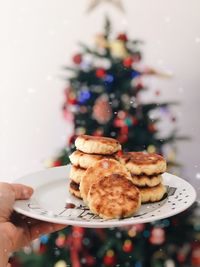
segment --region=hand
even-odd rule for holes
[[[15,200],[22,200],[29,199],[33,193],[33,189],[29,187],[24,185],[16,184],[0,183],[0,266],[6,266],[6,262],[8,259],[8,255],[9,253],[17,250],[22,247],[29,245],[31,241],[39,237],[40,235],[49,233],[63,229],[65,225],[56,224],[45,222],[40,221],[29,218],[13,212],[13,207]]]

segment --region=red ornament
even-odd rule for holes
[[[137,232],[142,232],[145,228],[145,224],[141,224],[143,223],[134,225],[136,229]]]
[[[127,35],[125,33],[121,33],[117,36],[117,40],[120,40],[126,42],[128,41]]]
[[[200,244],[198,248],[198,246],[194,248],[192,252],[191,259],[192,266],[199,267],[200,265]]]
[[[121,134],[128,134],[129,130],[128,126],[124,125],[121,129],[121,131],[120,129]]]
[[[151,123],[148,125],[148,128],[149,132],[153,133],[157,131],[156,130],[155,124]]]
[[[132,66],[133,62],[133,58],[132,57],[128,57],[124,59],[123,62],[124,67],[129,68]]]
[[[68,103],[72,105],[76,105],[77,103],[77,99],[75,98],[69,98],[68,101]]]
[[[44,254],[46,252],[47,248],[47,246],[43,244],[40,244],[39,253],[40,254]]]
[[[80,54],[75,54],[72,59],[75,64],[79,65],[82,61],[82,55]]]
[[[136,90],[138,90],[138,91],[143,89],[144,87],[145,86],[141,83],[138,83],[136,86]]]
[[[138,120],[136,117],[133,117],[132,120],[133,125],[137,125],[139,121]]]
[[[53,162],[53,167],[57,167],[62,165],[62,164],[61,160],[57,160]]]
[[[105,69],[101,68],[97,68],[99,69],[96,69],[96,75],[98,78],[102,78],[105,77],[106,73]]]
[[[120,134],[117,138],[118,141],[123,144],[124,143],[128,140],[128,138],[127,134]]]
[[[98,129],[94,131],[92,135],[95,136],[100,136],[98,137],[103,136],[103,130],[102,129]]]
[[[87,255],[85,258],[87,266],[94,266],[95,265],[95,261],[94,257],[90,256],[92,255]]]
[[[177,261],[178,259],[179,263],[184,263],[186,259],[186,255],[181,253],[180,252],[177,256]]]
[[[75,144],[74,143],[77,136],[76,135],[72,135],[71,137],[70,135],[69,142],[68,140],[69,145]]]
[[[124,243],[124,244],[122,248],[125,253],[129,253],[133,251],[133,245],[131,241],[132,240],[126,240]]]
[[[114,120],[114,126],[119,127],[119,128],[124,126],[125,125],[124,120],[116,118]]]
[[[109,250],[106,254],[103,259],[103,263],[108,266],[112,266],[115,265],[116,261],[116,258],[114,252],[115,251]]]

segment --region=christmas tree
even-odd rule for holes
[[[69,154],[74,150],[74,141],[77,136],[81,134],[87,134],[97,136],[106,136],[116,138],[122,145],[124,151],[145,151],[165,154],[163,149],[165,144],[172,143],[176,140],[182,138],[176,136],[176,131],[172,130],[170,134],[166,137],[161,137],[157,127],[158,123],[166,118],[151,115],[156,110],[169,115],[170,111],[168,107],[177,103],[162,102],[142,103],[140,97],[147,89],[142,80],[143,76],[154,75],[162,77],[167,77],[165,73],[160,73],[151,68],[141,68],[142,55],[140,49],[142,42],[139,40],[132,40],[124,33],[119,33],[115,39],[111,38],[111,27],[110,22],[107,18],[106,20],[104,33],[96,36],[96,44],[95,48],[90,48],[84,44],[80,43],[82,49],[80,53],[73,55],[73,67],[65,67],[70,73],[68,80],[68,85],[65,91],[66,98],[63,107],[63,114],[65,118],[69,123],[73,123],[74,131],[73,135],[69,138],[68,143],[58,158],[54,161],[53,166],[59,166],[69,163]],[[173,153],[166,155],[169,164],[175,164],[174,160]],[[175,122],[175,117],[170,114],[171,121]],[[155,93],[159,95],[159,90]]]
[[[147,89],[142,80],[145,75],[151,75],[164,76],[150,68],[140,69],[142,55],[140,49],[142,42],[138,40],[132,40],[124,33],[119,34],[116,38],[111,38],[110,21],[106,20],[104,33],[96,37],[96,48],[91,48],[81,43],[82,52],[73,56],[73,66],[66,69],[71,73],[68,79],[68,86],[65,92],[66,99],[63,108],[63,113],[66,120],[74,124],[74,132],[60,156],[54,160],[52,166],[66,165],[69,161],[68,156],[73,150],[75,137],[81,134],[86,134],[98,136],[108,136],[118,139],[122,144],[124,150],[135,151],[145,150],[152,152],[164,153],[164,144],[171,143],[178,139],[173,130],[169,136],[160,138],[157,125],[164,117],[152,117],[152,111],[162,109],[170,113],[168,106],[176,103],[142,103],[139,95]],[[126,228],[100,229],[91,229],[76,227],[68,227],[64,230],[54,234],[43,236],[32,244],[32,248],[27,248],[13,257],[12,262],[13,266],[29,267],[33,266],[42,267],[84,267],[93,266],[97,267],[116,266],[127,267],[131,266],[140,267],[151,267],[200,266],[200,232],[199,207],[195,205],[185,212],[171,218],[147,224],[138,224]],[[169,163],[174,163],[174,158],[166,154]],[[172,115],[172,121],[176,121]]]

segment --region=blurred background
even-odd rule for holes
[[[144,79],[148,89],[142,96],[143,102],[179,102],[179,105],[172,106],[157,130],[166,135],[171,125],[178,130],[178,136],[186,136],[191,139],[176,142],[176,150],[172,156],[183,166],[174,171],[194,185],[199,197],[200,187],[200,178],[199,147],[200,139],[199,104],[200,94],[199,90],[200,80],[199,72],[200,66],[200,19],[199,14],[200,4],[198,0],[152,1],[138,0],[104,1],[80,0],[69,1],[59,0],[28,1],[23,0],[15,1],[8,1],[0,3],[0,23],[1,35],[0,66],[1,70],[0,87],[0,158],[1,162],[0,175],[0,181],[12,181],[19,176],[45,168],[56,161],[56,157],[67,143],[68,138],[73,135],[73,123],[63,115],[63,106],[66,96],[67,72],[63,67],[75,64],[73,56],[80,52],[79,41],[91,47],[97,40],[97,36],[104,31],[105,15],[111,20],[113,36],[126,32],[131,39],[139,39],[145,41],[140,47],[143,57],[141,65],[146,69],[146,65],[160,72],[155,75],[147,75]],[[164,266],[171,267],[175,266],[172,261]],[[89,12],[86,11],[96,3],[95,8]],[[184,266],[200,266],[199,262],[197,264]],[[167,116],[171,118],[171,122],[168,121]],[[143,266],[138,263],[136,267]],[[190,257],[192,251],[190,246]]]

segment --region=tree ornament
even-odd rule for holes
[[[72,59],[75,64],[79,65],[82,61],[82,55],[80,54],[75,54]]]
[[[129,56],[127,49],[126,49],[124,41],[119,40],[115,40],[111,42],[110,42],[109,46],[111,51],[112,56],[116,58],[123,59]]]
[[[137,227],[133,226],[129,229],[128,233],[129,237],[133,238],[134,237],[136,236],[137,232],[136,228]]]
[[[137,84],[135,87],[136,90],[139,91],[143,89],[144,87],[144,85],[140,82],[138,83]]]
[[[164,243],[165,239],[165,233],[164,229],[159,227],[159,228],[157,227],[155,228],[153,228],[150,233],[150,236],[149,240],[151,244],[156,245],[160,245]]]
[[[116,260],[115,254],[113,250],[108,250],[106,254],[103,259],[103,263],[108,266],[113,266],[115,264]]]
[[[109,104],[107,96],[102,95],[104,96],[99,97],[95,102],[93,109],[93,111],[92,115],[95,120],[99,123],[101,124],[105,124],[111,119],[112,115],[112,110],[110,104]]]
[[[40,254],[44,254],[46,252],[47,248],[46,244],[40,244],[40,247],[38,253]]]
[[[99,69],[96,69],[96,77],[101,78],[105,77],[106,73],[105,69],[101,68],[97,68]]]
[[[137,125],[139,121],[138,120],[136,117],[132,117],[132,121],[133,125]]]
[[[54,266],[55,267],[67,267],[67,263],[63,260],[59,260]]]
[[[133,245],[131,240],[129,239],[127,240],[125,240],[125,241],[122,248],[125,253],[129,253],[132,252],[133,248]]]
[[[79,127],[75,129],[76,136],[77,135],[82,135],[86,133],[86,128],[82,127]]]
[[[156,151],[156,147],[153,145],[149,145],[147,148],[147,152],[150,153],[155,153]]]
[[[118,33],[117,40],[120,40],[126,42],[128,41],[128,38],[126,34],[124,33],[120,33],[119,35]]]
[[[53,167],[58,167],[62,165],[62,161],[58,159],[59,160],[54,161],[53,163]]]
[[[124,126],[124,120],[117,118],[115,118],[114,121],[114,126],[120,128]]]
[[[125,143],[128,139],[128,138],[127,134],[120,134],[117,138],[117,139],[121,144]]]
[[[78,101],[80,104],[85,104],[83,103],[87,102],[87,100],[89,100],[91,96],[91,93],[88,88],[85,88],[79,92]]]
[[[127,112],[120,110],[117,115],[118,118],[122,120],[124,120],[126,118],[127,114]]]
[[[94,137],[95,136],[103,136],[103,129],[99,129],[101,128],[98,129],[93,132]]]
[[[124,125],[123,128],[122,126],[120,131],[122,135],[126,134],[127,135],[129,131],[129,129],[127,125]]]
[[[47,244],[47,243],[49,239],[49,235],[42,235],[40,238],[40,242],[43,244]]]
[[[186,255],[183,253],[179,252],[177,256],[177,259],[179,263],[183,264],[186,260]]]
[[[126,58],[123,60],[123,63],[124,67],[129,68],[131,68],[133,63],[133,58],[130,56]]]
[[[89,267],[90,266],[94,266],[96,261],[95,260],[93,256],[89,255],[85,256],[86,265]]]
[[[148,131],[152,133],[155,133],[157,130],[154,123],[150,123],[149,125],[148,123]]]
[[[200,243],[198,244],[194,247],[192,251],[191,260],[192,266],[197,267],[199,267],[200,265]]]
[[[125,124],[128,126],[131,126],[132,125],[132,121],[131,117],[127,117],[125,120]]]
[[[66,236],[64,234],[60,233],[55,241],[55,244],[60,248],[64,247],[65,246]]]

